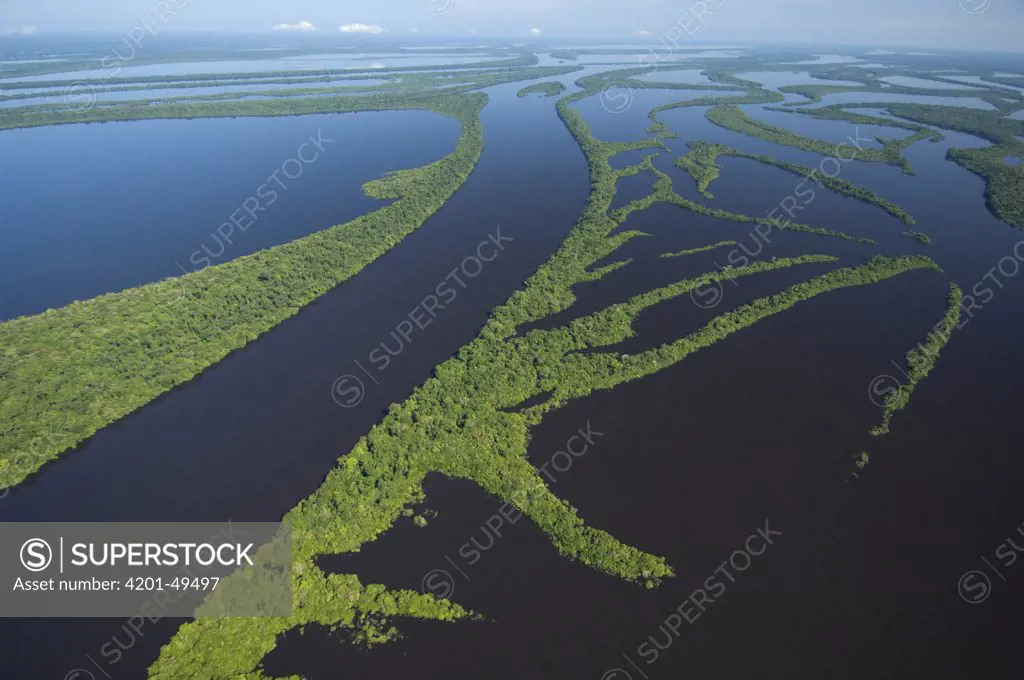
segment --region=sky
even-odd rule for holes
[[[0,0],[0,35],[41,35],[77,31],[125,33],[144,22],[158,31],[178,32],[196,30],[214,31],[299,33],[396,37],[497,37],[522,40],[597,40],[614,42],[639,38],[656,41],[683,26],[682,39],[717,42],[909,46],[934,49],[943,48],[1024,51],[1024,0],[696,0],[610,0],[43,0]]]

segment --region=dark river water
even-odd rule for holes
[[[425,165],[453,151],[458,137],[458,121],[428,111],[393,111],[384,113],[255,118],[139,121],[115,124],[86,124],[5,131],[0,137],[5,199],[0,206],[0,319],[25,315],[164,278],[225,261],[347,221],[381,204],[363,194],[362,184],[389,171]],[[233,212],[245,231],[230,223]]]
[[[981,180],[944,159],[948,146],[977,146],[982,141],[950,132],[942,143],[921,142],[905,151],[918,174],[875,163],[844,162],[839,175],[899,204],[918,220],[911,228],[881,210],[820,189],[794,220],[876,239],[875,246],[808,234],[775,232],[764,242],[747,226],[660,205],[632,216],[622,227],[646,232],[606,260],[634,259],[631,265],[578,289],[574,306],[537,326],[552,327],[642,292],[728,264],[739,245],[752,260],[822,252],[853,266],[877,254],[928,253],[945,272],[917,271],[875,285],[832,292],[795,306],[652,376],[572,402],[549,415],[533,432],[529,459],[543,466],[583,427],[602,433],[550,486],[592,525],[669,561],[677,575],[650,591],[565,560],[526,518],[487,529],[502,503],[467,482],[428,476],[425,506],[439,513],[424,529],[404,520],[358,554],[324,558],[323,569],[358,574],[363,582],[419,590],[427,575],[445,573],[453,600],[482,614],[482,620],[456,624],[401,620],[402,640],[369,651],[338,642],[345,636],[317,628],[288,634],[265,662],[268,675],[314,678],[605,678],[867,677],[1018,678],[1014,662],[1024,584],[1024,559],[1003,569],[994,552],[1024,521],[1021,400],[1024,389],[1018,354],[1024,338],[1022,279],[993,270],[1024,236],[986,212]],[[516,98],[516,85],[494,88],[484,115],[486,150],[469,181],[436,216],[356,277],[188,384],[105,430],[13,491],[0,505],[0,520],[275,520],[314,489],[337,457],[479,329],[488,313],[553,252],[582,209],[588,188],[585,161],[546,98]],[[130,638],[118,620],[2,620],[4,677],[62,678],[115,636],[132,646],[117,665],[102,665],[111,678],[140,678],[177,625],[167,620]],[[706,122],[702,107],[661,114],[678,136],[657,162],[687,198],[761,216],[792,194],[800,177],[743,159],[723,158],[713,200],[698,197],[688,176],[670,164],[696,138],[819,168],[822,157],[738,135]],[[497,228],[513,241],[367,388],[362,404],[345,411],[330,399],[333,379],[351,372],[440,281]],[[882,415],[868,393],[880,375],[903,383],[904,356],[942,316],[949,279],[970,293],[979,281],[994,290],[952,341],[884,439],[867,435]],[[633,353],[682,337],[719,314],[836,266],[804,265],[724,284],[716,307],[703,308],[687,295],[644,311],[620,352]],[[610,114],[594,98],[577,105],[602,137],[627,140],[640,136],[655,95],[644,92],[624,114]],[[734,567],[698,618],[688,598],[743,545],[766,528],[778,533],[743,570]],[[973,569],[991,576],[990,598],[971,604],[958,593],[958,580]],[[787,114],[764,115],[771,123],[828,139],[819,123]],[[674,259],[659,254],[728,240],[739,244]],[[631,199],[640,197],[654,177],[645,173],[622,184]],[[871,464],[852,479],[853,454],[871,448]],[[901,234],[909,228],[928,233],[935,243],[927,247]],[[421,161],[396,150],[391,160],[406,168]],[[471,563],[462,547],[473,540],[480,556]],[[692,620],[669,619],[680,607]]]

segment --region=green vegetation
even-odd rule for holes
[[[547,81],[549,82],[536,83],[523,88],[516,94],[520,97],[525,97],[531,94],[535,94],[548,97],[560,95],[565,90],[565,86],[560,81]]]
[[[754,81],[740,78],[735,75],[735,68],[730,67],[728,68],[715,68],[704,72],[712,82],[740,87],[749,90],[763,90],[761,84]]]
[[[669,72],[693,67],[686,64],[676,65],[653,67],[645,67],[607,71],[580,78],[577,83],[587,94],[601,92],[606,86],[625,87],[636,90],[645,89],[723,92],[730,95],[735,94],[735,88],[714,84],[680,83],[648,81],[638,77],[657,72]]]
[[[574,50],[577,54],[592,55],[651,55],[651,48],[647,47],[630,48],[610,47],[595,47],[593,48],[577,48]],[[707,50],[703,46],[698,48],[688,48],[676,50],[677,54],[700,53]]]
[[[877,138],[878,142],[883,145],[882,149],[856,147],[844,154],[843,149],[848,143],[835,144],[802,136],[782,128],[749,118],[742,110],[735,106],[716,106],[708,110],[706,116],[709,121],[727,129],[771,142],[837,158],[848,158],[868,162],[882,162],[902,167],[907,174],[912,172],[908,161],[902,157],[902,149],[922,139],[934,136],[932,132],[921,132],[901,140]]]
[[[642,232],[621,229],[630,215],[660,201],[725,220],[872,243],[837,231],[706,207],[676,194],[669,176],[654,166],[653,157],[672,134],[656,113],[683,106],[715,106],[726,127],[737,125],[747,134],[818,151],[824,143],[750,120],[731,104],[779,102],[782,96],[733,75],[732,69],[711,69],[712,86],[646,83],[620,71],[579,79],[581,91],[558,100],[556,110],[587,158],[592,188],[585,210],[556,253],[492,314],[478,336],[448,360],[341,458],[320,487],[285,516],[293,530],[293,616],[286,618],[201,618],[182,627],[149,670],[156,680],[264,680],[262,661],[285,631],[310,626],[344,627],[369,644],[391,640],[398,632],[387,621],[399,616],[451,621],[473,615],[460,606],[422,594],[361,583],[355,575],[325,573],[316,565],[319,556],[357,551],[404,516],[420,527],[429,520],[410,509],[423,499],[422,480],[431,472],[469,480],[515,506],[545,533],[563,555],[611,575],[652,588],[674,572],[663,558],[625,544],[583,520],[572,506],[554,494],[526,456],[532,430],[550,413],[575,399],[657,373],[772,316],[827,292],[877,283],[914,270],[939,270],[928,257],[876,257],[861,265],[835,269],[721,314],[694,332],[635,355],[622,354],[615,346],[635,335],[635,321],[646,308],[683,297],[702,286],[795,267],[835,263],[835,256],[813,254],[754,262],[676,281],[549,330],[520,331],[525,326],[572,308],[575,287],[628,265],[629,260],[596,266]],[[455,152],[428,167],[403,171],[366,184],[366,194],[396,202],[350,222],[281,246],[188,275],[0,324],[0,416],[11,425],[0,437],[0,487],[19,482],[30,470],[11,464],[18,454],[36,446],[43,432],[62,432],[34,467],[249,342],[385,252],[437,210],[473,169],[483,144],[479,115],[486,97],[468,91],[489,85],[566,73],[566,69],[513,70],[419,79],[375,89],[374,95],[220,102],[151,100],[98,106],[83,114],[53,110],[15,110],[0,114],[0,129],[73,122],[238,115],[275,115],[400,108],[429,109],[459,119],[462,133]],[[597,140],[573,104],[624,78],[628,87],[713,90],[747,89],[739,95],[703,97],[652,109],[648,139],[623,144]],[[703,195],[718,173],[717,154],[744,156],[810,178],[808,168],[697,141],[676,164],[691,174]],[[650,170],[656,177],[652,194],[615,211],[611,208],[619,178]],[[847,182],[822,177],[821,185],[879,206],[907,222],[900,208]],[[654,152],[635,165],[615,171],[608,161],[621,152],[641,149]],[[898,143],[882,140],[877,160],[905,167]],[[914,384],[929,372],[936,358],[912,353],[918,370]],[[933,330],[924,344],[936,354],[949,338]],[[703,252],[736,242],[726,241],[661,256],[674,257]],[[519,93],[543,92],[554,83],[540,83]],[[869,459],[866,451],[856,461],[862,469]],[[905,407],[909,393],[893,409]]]
[[[653,108],[648,116],[653,120],[657,120],[657,115],[662,112],[680,108],[728,105],[759,104],[776,103],[782,101],[782,96],[775,92],[759,89],[753,89],[743,94],[710,95],[663,105]],[[734,92],[732,89],[725,92]]]
[[[870,460],[869,453],[862,451],[855,458],[855,466],[859,469],[863,469],[868,465]]]
[[[894,104],[886,107],[892,115],[926,125],[930,125],[978,136],[992,142],[992,146],[977,148],[950,148],[947,154],[949,159],[983,178],[986,183],[986,201],[992,213],[1009,224],[1024,228],[1024,165],[1008,165],[1003,159],[1008,156],[1024,155],[1024,144],[1018,138],[1024,136],[1024,121],[1005,117],[999,112],[957,107],[903,104]]]
[[[672,253],[665,253],[661,254],[661,258],[669,258],[701,253],[709,251],[726,246],[736,246],[738,242],[729,240],[730,241],[722,241],[714,244],[690,249],[686,249]]]
[[[727,155],[749,159],[793,173],[828,189],[882,208],[906,224],[915,224],[914,218],[896,205],[878,196],[869,190],[860,187],[837,176],[831,177],[825,174],[819,174],[817,170],[796,164],[778,160],[769,156],[749,154],[721,144],[711,144],[699,141],[691,143],[688,153],[677,160],[675,165],[687,171],[697,182],[699,192],[706,198],[713,199],[713,195],[706,189],[719,176],[720,170],[716,163],[718,155]]]
[[[869,115],[847,110],[842,107],[851,107],[856,105],[837,104],[818,108],[800,109],[789,109],[777,107],[767,107],[768,110],[785,113],[812,117],[824,120],[836,120],[850,122],[855,124],[879,126],[912,130],[916,133],[927,132],[931,135],[934,142],[943,139],[941,133],[936,132],[925,126],[896,119]],[[877,106],[884,108],[885,104]]]
[[[659,135],[663,138],[667,138],[670,136],[675,136],[663,122],[657,121],[647,126],[644,131],[646,134]]]
[[[1005,117],[994,111],[970,108],[914,104],[889,104],[885,108],[891,115],[924,125],[930,125],[982,137],[996,145],[1005,145],[1020,144],[1016,137],[1024,135],[1024,121]]]
[[[646,209],[658,202],[670,203],[702,215],[743,223],[762,225],[775,229],[801,232],[834,237],[869,244],[875,243],[871,239],[852,236],[840,231],[815,227],[777,218],[763,217],[753,217],[717,208],[711,208],[681,196],[674,191],[670,177],[652,164],[652,156],[648,156],[641,164],[615,172],[620,176],[634,173],[638,167],[656,174],[657,178],[653,186],[654,192],[646,197],[634,201],[612,212],[610,216],[623,223],[627,217],[634,212]]]
[[[387,530],[404,510],[422,498],[422,480],[429,471],[469,480],[514,505],[543,530],[562,554],[613,575],[652,586],[673,572],[663,559],[622,544],[611,535],[585,524],[570,504],[554,495],[526,455],[531,431],[547,413],[587,394],[651,375],[770,316],[828,291],[876,283],[913,270],[938,268],[928,257],[875,258],[860,266],[837,269],[725,313],[689,335],[635,355],[623,355],[613,347],[634,334],[633,324],[643,309],[687,294],[701,285],[795,266],[836,261],[832,256],[811,255],[760,262],[682,280],[574,320],[558,328],[519,334],[520,327],[571,308],[575,300],[573,286],[600,278],[621,265],[592,268],[641,233],[618,230],[628,214],[610,211],[618,178],[638,167],[615,171],[607,161],[625,150],[660,147],[661,137],[623,144],[595,140],[584,120],[569,104],[593,93],[584,91],[561,99],[555,106],[587,157],[593,187],[585,211],[556,253],[503,305],[495,309],[478,336],[446,362],[402,404],[392,405],[384,419],[342,457],[319,489],[285,516],[293,530],[294,615],[286,619],[203,618],[183,626],[149,671],[154,680],[193,678],[251,680],[265,678],[259,663],[286,630],[311,625],[358,628],[377,617],[410,616],[452,620],[468,613],[424,595],[361,584],[354,575],[324,574],[314,562],[321,555],[355,551]],[[546,395],[547,400],[529,407],[524,405]]]
[[[947,155],[954,162],[984,179],[986,183],[985,198],[990,211],[1000,219],[1016,227],[1024,228],[1024,166],[1020,165],[1015,166],[1005,163],[1003,159],[1008,155],[1024,153],[1024,145],[1018,144],[1018,150],[1009,151],[999,147],[987,147],[972,149],[950,148]]]
[[[327,229],[298,240],[192,273],[0,324],[0,417],[6,425],[0,436],[0,488],[12,486],[64,451],[247,344],[383,254],[435,213],[467,178],[482,151],[483,137],[478,115],[487,98],[481,94],[440,97],[410,105],[458,118],[462,132],[454,152],[423,169],[403,170],[364,185],[367,195],[395,202],[345,224]]]
[[[37,92],[0,95],[0,101],[21,100],[36,98],[60,98],[60,103],[0,109],[0,117],[12,113],[59,110],[63,109],[66,94],[73,99],[77,95],[85,98],[109,92],[148,91],[169,88],[180,89],[252,86],[257,89],[190,96],[178,95],[121,101],[100,99],[91,103],[91,107],[126,107],[165,103],[253,97],[293,97],[314,94],[345,94],[374,91],[391,94],[467,84],[474,84],[479,87],[522,79],[560,75],[574,71],[580,67],[568,67],[521,68],[504,71],[483,70],[391,72],[383,69],[357,75],[349,75],[352,71],[326,71],[311,75],[298,75],[306,72],[287,72],[279,77],[267,77],[254,74],[224,74],[223,78],[212,80],[184,80],[180,82],[165,82],[158,79],[140,84],[97,84],[79,82],[70,88],[50,89]],[[367,79],[384,80],[384,84],[344,86],[348,82]],[[296,88],[258,89],[263,85],[296,85]],[[321,87],[298,87],[316,84]],[[11,83],[12,89],[20,83]],[[509,78],[510,74],[522,76]]]
[[[713,195],[707,190],[710,183],[719,176],[719,168],[715,162],[719,154],[727,148],[720,145],[698,141],[690,144],[689,152],[675,161],[676,166],[687,171],[696,182],[699,193],[706,198],[713,199]]]
[[[910,270],[936,267],[926,258],[876,258],[861,267],[835,270],[723,315],[691,335],[632,357],[613,352],[582,354],[584,350],[612,345],[632,335],[631,324],[641,310],[710,282],[807,262],[828,262],[833,257],[806,256],[698,277],[645,294],[552,331],[536,331],[517,339],[500,322],[530,316],[529,305],[540,304],[538,275],[553,274],[554,259],[530,280],[534,283],[496,311],[479,337],[436,370],[438,374],[398,406],[339,462],[320,489],[285,516],[293,528],[295,614],[289,619],[203,619],[184,625],[150,670],[150,678],[166,680],[199,676],[209,678],[260,678],[258,663],[274,646],[278,635],[290,629],[311,624],[351,626],[368,613],[450,619],[466,615],[428,597],[406,591],[391,594],[375,586],[362,586],[353,575],[326,575],[314,565],[316,555],[351,551],[386,530],[406,505],[416,501],[424,474],[430,470],[472,479],[494,494],[514,503],[546,532],[564,554],[624,577],[652,579],[672,573],[661,561],[624,546],[605,533],[586,527],[573,510],[553,495],[526,459],[529,427],[538,423],[546,412],[596,389],[605,389],[659,371],[744,328],[819,294],[847,287],[872,284]],[[503,411],[545,392],[554,392],[549,401],[516,414]],[[557,279],[550,282],[568,292]]]
[[[911,215],[895,204],[869,191],[837,176],[831,177],[823,173],[819,174],[817,170],[789,162],[778,160],[766,155],[755,155],[736,152],[731,155],[749,158],[764,164],[776,167],[814,182],[830,190],[881,208],[895,217],[905,224],[915,224],[915,220]]]
[[[1015,88],[1024,88],[1024,76],[1004,76],[998,77],[994,76],[988,77],[983,76],[982,79],[999,85],[1008,86]]]
[[[88,55],[71,55],[58,61],[40,61],[10,62],[0,65],[0,77],[10,79],[87,70],[96,70],[103,67],[102,59],[108,56],[107,63],[112,62],[110,51],[104,50]],[[265,55],[255,51],[246,53],[235,49],[211,49],[198,51],[193,50],[157,53],[139,53],[130,61],[133,66],[166,63],[181,63],[231,61],[264,59]],[[275,56],[280,58],[305,56],[315,54],[334,53],[340,57],[352,55],[352,50],[312,49],[295,48],[275,50]],[[111,70],[116,67],[111,63]]]
[[[578,59],[578,55],[576,52],[565,50],[556,50],[549,53],[552,58],[563,60],[569,60],[574,61]]]
[[[886,396],[883,407],[884,411],[881,423],[870,431],[871,435],[877,437],[888,433],[891,421],[896,412],[906,407],[917,384],[928,376],[935,364],[941,351],[949,341],[960,320],[961,310],[962,292],[955,283],[951,283],[947,299],[947,308],[943,317],[931,330],[926,337],[925,341],[909,351],[906,356],[909,371],[907,382]]]
[[[75,111],[62,106],[24,107],[0,109],[0,130],[62,124],[135,120],[294,115],[417,108],[424,108],[442,96],[454,96],[486,87],[507,83],[562,75],[580,69],[573,66],[506,70],[470,74],[443,78],[415,79],[407,83],[379,88],[362,96],[350,94],[337,96],[301,97],[278,97],[268,100],[244,100],[240,98],[261,94],[257,92],[238,92],[229,94],[231,101],[210,101],[215,96],[183,97],[168,99],[146,99],[96,104],[87,110]],[[451,87],[435,87],[440,82]]]
[[[485,100],[481,95],[454,93],[489,84],[560,74],[572,69],[554,67],[488,74],[473,83],[444,91],[400,91],[362,96],[192,104],[135,102],[81,112],[0,113],[0,128],[110,120],[284,115],[422,108],[457,118],[463,130],[455,151],[441,161],[416,170],[405,170],[364,185],[367,196],[396,202],[341,226],[333,227],[300,240],[190,274],[0,324],[0,416],[11,424],[0,436],[0,489],[15,485],[45,464],[101,429],[196,375],[273,327],[380,256],[434,213],[470,174],[483,146],[478,114]]]
[[[909,230],[903,232],[904,235],[910,238],[914,239],[923,244],[927,245],[932,243],[932,241],[928,235],[924,233],[916,231]]]
[[[36,92],[21,93],[12,87],[6,88],[16,94],[0,95],[0,101],[7,101],[49,97],[63,97],[66,93],[70,96],[97,93],[141,91],[165,89],[186,89],[220,87],[232,87],[289,84],[337,83],[343,85],[348,81],[369,79],[370,75],[295,75],[288,77],[265,78],[253,76],[249,78],[232,78],[230,73],[226,80],[194,80],[172,83],[158,81],[135,85],[116,85],[106,86],[98,83],[94,86],[87,83],[80,83],[76,86]],[[399,74],[385,74],[373,75],[373,79],[390,80],[398,80]],[[280,90],[270,90],[266,92],[280,92]],[[326,91],[337,91],[337,87]],[[10,83],[11,87],[20,83]],[[0,90],[4,89],[0,83]]]
[[[266,89],[256,89],[198,95],[179,95],[117,101],[96,101],[88,108],[107,110],[106,114],[95,114],[71,122],[88,122],[125,117],[119,111],[146,108],[173,103],[198,103],[204,101],[250,97],[296,97],[307,94],[371,94],[380,102],[390,102],[448,94],[458,94],[485,87],[511,82],[563,75],[580,69],[574,65],[553,67],[460,71],[456,72],[428,71],[393,74],[374,74],[374,78],[386,81],[380,85],[337,87],[350,79],[368,78],[368,75],[339,77],[325,75],[279,78],[260,78],[250,77],[243,80],[189,81],[180,84],[152,83],[146,85],[107,87],[102,91],[141,90],[169,87],[178,88],[200,87],[249,86],[276,83],[301,85],[321,83],[321,87]],[[66,107],[61,103],[0,109],[0,122],[17,117],[38,116],[42,113],[63,111]],[[58,96],[64,92],[47,91],[44,96]]]
[[[3,71],[2,78],[16,78],[47,73],[59,74],[77,70],[99,71],[100,75],[95,77],[96,84],[105,87],[115,87],[138,84],[159,84],[164,87],[173,84],[200,81],[221,81],[284,78],[297,76],[307,72],[297,69],[273,71],[222,73],[201,73],[178,75],[116,76],[116,72],[107,78],[104,67],[97,68],[99,59],[80,62],[76,65],[72,62],[32,66],[30,72]],[[358,75],[375,78],[388,74],[425,71],[463,71],[477,69],[515,69],[537,65],[538,60],[532,52],[525,51],[503,59],[460,64],[442,65],[431,67],[415,66],[351,69],[342,68],[317,70],[317,77],[345,76]],[[60,89],[83,86],[83,79],[78,78],[40,81],[11,81],[0,83],[0,90],[13,90],[31,88],[47,88]],[[132,67],[151,63],[181,63],[199,61],[203,62],[217,60],[183,54],[178,58],[149,60],[143,55],[131,60]],[[284,51],[278,51],[275,56],[288,56]],[[239,58],[239,52],[234,52],[234,59]],[[85,80],[85,86],[91,85],[91,81]]]
[[[821,102],[824,97],[835,94],[846,93],[854,93],[864,96],[864,102],[870,102],[870,94],[930,96],[948,98],[979,98],[1001,109],[1013,106],[1001,99],[993,90],[984,88],[970,89],[924,88],[885,84],[881,81],[865,77],[864,73],[854,74],[847,72],[842,79],[858,81],[862,85],[830,85],[808,84],[788,85],[779,88],[780,92],[798,94],[806,98],[806,101],[791,102],[783,106],[805,106]],[[886,76],[905,75],[915,75],[910,73],[901,73],[893,71],[886,71]],[[883,108],[887,105],[883,102],[867,104]],[[1020,99],[1017,93],[1006,90],[1005,93]],[[960,85],[965,85],[957,81],[943,81]]]
[[[811,84],[797,84],[795,85],[786,85],[778,88],[780,92],[790,94],[798,94],[805,97],[805,101],[784,103],[784,106],[804,106],[821,102],[824,97],[833,94],[848,92],[878,92],[883,88],[873,89],[869,87],[837,85]]]
[[[932,126],[978,136],[991,142],[992,146],[977,148],[950,148],[946,157],[986,180],[985,198],[990,211],[997,217],[1012,225],[1024,228],[1024,166],[1006,164],[1005,157],[1024,155],[1024,121],[1005,116],[1008,106],[1013,110],[1019,109],[1019,105],[1001,101],[996,111],[959,107],[913,104],[857,104],[835,105],[815,109],[797,110],[791,112],[831,120],[844,120],[856,123],[888,126],[916,130],[913,138],[923,138],[930,134],[934,140],[942,139],[941,135],[924,126]],[[847,111],[843,108],[882,107],[890,114],[904,120],[894,120]]]

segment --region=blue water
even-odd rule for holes
[[[518,83],[486,90],[491,99],[482,114],[485,145],[476,168],[455,195],[421,227],[346,283],[331,290],[296,315],[193,380],[92,438],[83,448],[46,467],[46,474],[27,482],[0,502],[0,520],[28,517],[40,522],[56,516],[109,520],[211,520],[220,517],[277,519],[318,486],[341,453],[350,449],[392,403],[401,402],[433,369],[475,336],[495,306],[502,303],[556,249],[583,209],[589,185],[584,157],[555,112],[553,98],[517,98]],[[3,620],[5,678],[62,678],[92,654],[116,680],[141,678],[180,622],[166,619],[146,630],[116,667],[95,652],[122,628],[124,620],[10,620]],[[359,407],[344,413],[330,397],[331,381],[349,371],[374,348],[464,260],[499,233],[507,248],[467,284],[427,328],[416,335],[378,380]],[[397,118],[383,119],[389,134],[375,136],[374,156],[408,141]],[[442,126],[414,129],[420,144],[452,145]],[[313,677],[337,677],[337,668]],[[230,127],[246,121],[222,121]],[[179,190],[178,201],[191,196]]]
[[[637,89],[622,87],[612,87],[597,95],[572,104],[586,119],[594,135],[605,142],[633,141],[644,136],[644,129],[653,122],[647,116],[649,111],[656,106],[711,96],[735,96],[739,91],[710,92],[701,91]],[[674,112],[670,111],[659,115],[668,115]]]
[[[237,230],[214,263],[222,262],[344,222],[381,204],[363,194],[360,185],[389,171],[425,165],[453,150],[458,136],[458,121],[426,111],[392,112],[264,118],[145,121],[23,129],[0,132],[0,152],[5,200],[0,205],[0,318],[11,318],[172,276],[202,265],[203,245],[216,255],[223,247],[211,234],[265,184],[280,195],[243,234]],[[293,181],[279,173],[286,190],[267,178],[296,155],[298,147],[319,131],[335,141]],[[299,166],[288,164],[287,173],[296,177]],[[309,159],[317,149],[307,146],[302,155]]]
[[[873,442],[872,466],[857,483],[844,483],[850,457],[879,418],[866,393],[870,379],[892,367],[942,313],[947,277],[968,289],[1010,253],[1021,235],[985,211],[982,180],[945,159],[947,147],[976,144],[976,139],[950,133],[944,143],[919,142],[906,151],[918,175],[880,164],[849,163],[841,175],[907,207],[936,244],[927,247],[901,236],[905,227],[878,209],[822,190],[806,210],[807,221],[879,237],[877,248],[806,234],[774,234],[763,257],[811,252],[835,253],[847,264],[876,254],[929,253],[947,272],[916,272],[886,283],[823,295],[698,352],[670,370],[565,404],[531,432],[530,460],[540,465],[584,422],[603,433],[600,445],[553,487],[593,526],[667,558],[678,574],[651,592],[562,558],[528,520],[509,532],[456,589],[453,599],[487,618],[463,624],[396,621],[406,638],[368,652],[313,630],[287,641],[266,663],[267,675],[406,677],[435,667],[458,679],[488,668],[493,678],[602,677],[650,633],[664,640],[659,625],[766,519],[784,535],[659,661],[656,677],[741,677],[762,668],[797,670],[793,677],[962,677],[964,669],[990,668],[1011,662],[1021,580],[995,584],[997,598],[973,610],[953,594],[958,577],[1020,522],[1020,360],[1024,298],[1013,280],[954,338],[887,438]],[[581,210],[588,179],[583,159],[546,98],[518,99],[515,84],[494,89],[483,118],[486,142],[481,162],[466,184],[429,223],[349,282],[190,383],[103,432],[13,493],[0,508],[6,520],[275,518],[318,485],[334,459],[476,332],[491,309],[549,256]],[[106,141],[116,160],[162,185],[141,197],[171,196],[135,207],[119,194],[140,188],[102,164],[101,143],[93,142],[83,174],[78,139],[47,138],[49,194],[33,199],[60,203],[68,181],[90,176],[91,204],[114,199],[142,225],[162,210],[221,189],[197,191],[197,173],[224,183],[245,164],[172,162],[167,174],[153,175],[151,164],[177,151],[140,133]],[[659,253],[730,238],[749,244],[750,225],[700,217],[671,205],[637,213],[626,226],[650,233],[612,254],[635,263],[574,291],[579,297],[569,314],[729,263],[721,251],[664,260]],[[472,504],[456,489],[430,481],[426,500],[440,518],[416,533],[391,530],[356,554],[348,570],[369,583],[416,589],[427,570],[443,566],[501,504],[480,491]],[[420,335],[359,408],[342,413],[327,396],[331,381],[378,342],[498,224],[516,241],[455,302],[460,306]],[[60,677],[122,631],[123,621],[7,621],[5,659],[17,677]],[[644,312],[630,341],[640,349],[678,338],[716,314],[829,267],[817,266],[746,279],[727,287],[725,306],[702,314],[687,295]],[[792,192],[798,177],[743,160],[726,158],[710,204],[759,215]],[[812,164],[816,155],[746,137],[711,125],[697,107],[661,116],[681,138],[669,141],[674,158],[695,138]],[[635,139],[647,121],[644,92],[624,114],[613,116],[594,98],[578,105],[604,139]],[[110,672],[114,678],[141,677],[177,624],[165,620]],[[227,155],[217,136],[185,122],[172,138],[186,156],[199,154],[196,133],[213,158]],[[222,135],[248,124],[231,142],[267,147],[266,128],[241,119],[216,130]],[[168,137],[168,127],[131,123],[65,130],[111,130],[111,138],[139,128]],[[270,140],[279,153],[289,154],[302,125]],[[372,155],[387,154],[400,121],[386,118],[391,127]],[[810,118],[791,117],[796,132],[826,134]],[[12,169],[31,162],[31,138]],[[59,215],[75,215],[74,194]]]
[[[854,136],[863,147],[878,148],[882,147],[874,138],[879,136],[884,138],[899,139],[912,135],[913,131],[900,128],[871,125],[861,125],[839,120],[823,120],[793,112],[767,110],[761,106],[748,106],[740,107],[750,118],[799,133],[804,136],[837,144],[850,141]]]
[[[701,69],[689,69],[668,71],[663,69],[659,69],[643,76],[639,79],[650,82],[697,84],[714,84],[707,76],[703,75]]]
[[[23,77],[16,80],[26,82],[34,82],[56,80],[77,80],[103,82],[112,78],[133,77],[173,76],[213,73],[259,72],[276,71],[297,71],[296,76],[311,71],[330,69],[365,69],[422,66],[457,65],[500,60],[496,57],[434,55],[378,54],[358,54],[354,55],[338,55],[333,59],[303,57],[238,61],[221,61],[153,64],[132,66],[130,60],[121,60],[122,67],[105,69],[99,60],[93,70],[82,70]],[[125,58],[129,56],[130,50],[122,46],[121,51]],[[113,56],[107,63],[114,64],[117,60]]]
[[[799,64],[852,64],[864,61],[854,56],[835,54],[816,54],[814,59],[797,61],[792,63]]]
[[[911,95],[887,93],[868,93],[844,92],[824,96],[822,102],[810,105],[809,107],[820,107],[835,104],[865,103],[882,102],[887,103],[891,102],[925,104],[995,110],[994,106],[978,98],[968,97],[941,97],[922,95]]]
[[[758,71],[754,72],[740,72],[735,75],[740,78],[760,83],[770,89],[777,89],[782,86],[793,85],[836,85],[856,87],[863,87],[863,84],[855,81],[829,80],[811,77],[810,73],[806,71],[799,72],[793,71]]]
[[[977,89],[966,85],[960,85],[923,78],[904,76],[886,76],[879,80],[898,86],[928,89],[941,89],[962,90]]]
[[[610,64],[614,63],[635,64],[642,66],[651,66],[653,58],[658,60],[675,64],[684,63],[688,60],[711,58],[727,58],[739,56],[738,52],[715,50],[707,50],[700,52],[672,52],[663,43],[659,42],[652,45],[645,53],[593,54],[579,54],[576,61],[581,64]]]
[[[0,108],[4,108],[45,104],[62,104],[65,100],[65,91],[74,106],[83,106],[85,99],[94,97],[96,102],[129,101],[134,100],[209,95],[236,92],[242,92],[332,87],[342,88],[374,86],[389,82],[388,80],[367,78],[363,79],[325,81],[318,79],[296,83],[274,83],[184,88],[176,87],[121,91],[107,91],[101,86],[90,87],[88,83],[68,89],[52,89],[12,90],[3,92],[8,95],[36,92],[50,92],[54,96],[0,101]]]

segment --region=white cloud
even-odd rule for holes
[[[273,30],[280,31],[310,31],[317,30],[315,26],[309,22],[305,21],[300,21],[297,23],[292,24],[284,23],[273,26]]]
[[[38,32],[38,27],[34,25],[26,25],[20,28],[6,27],[0,27],[0,35],[8,36],[15,35],[31,36]]]
[[[416,33],[418,32],[418,28],[413,27],[408,30],[412,33]]]
[[[635,37],[647,37],[653,35],[652,31],[643,29],[634,32]]]
[[[385,32],[382,27],[375,25],[369,25],[360,23],[344,24],[340,26],[340,31],[344,33],[359,33],[376,35]]]
[[[539,36],[543,33],[542,32],[539,28],[531,28],[529,31],[530,34],[534,36]]]

